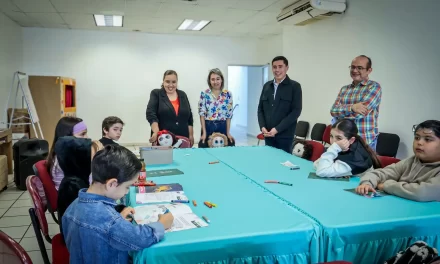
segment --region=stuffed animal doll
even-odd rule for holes
[[[174,148],[179,148],[179,147],[182,143],[183,142],[182,139],[177,139],[175,135],[172,133],[166,130],[162,130],[158,132],[158,136],[156,144],[161,146],[165,146],[169,147],[171,146]]]
[[[292,154],[301,158],[305,159],[310,160],[311,157],[313,153],[313,147],[304,140],[295,140],[293,144],[293,149]]]
[[[208,145],[210,148],[223,147],[228,146],[228,139],[224,134],[218,133],[214,133],[209,136]]]

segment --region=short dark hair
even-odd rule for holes
[[[123,125],[124,125],[123,121],[119,118],[115,116],[111,116],[106,118],[105,118],[102,123],[102,136],[105,136],[104,130],[109,131],[110,127],[114,125],[119,123]]]
[[[371,58],[365,55],[359,55],[358,57],[366,58],[368,60],[367,65],[367,69],[370,69],[372,66],[372,62]]]
[[[288,65],[288,61],[286,57],[282,56],[277,56],[272,60],[272,64],[276,61],[278,61],[282,60],[287,67]]]
[[[105,184],[107,180],[111,179],[116,178],[119,184],[132,180],[140,171],[142,167],[142,165],[138,158],[131,151],[124,147],[119,145],[107,145],[105,148],[97,152],[92,161],[92,176],[93,182],[97,182]]]
[[[440,138],[440,121],[436,120],[429,120],[425,121],[416,126],[415,130],[414,128],[414,133],[415,133],[420,129],[431,129],[434,133],[436,136]]]

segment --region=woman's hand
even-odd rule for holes
[[[150,139],[149,140],[150,143],[153,143],[157,141],[157,133],[153,133]]]
[[[233,136],[229,133],[227,133],[227,136],[230,142],[233,143],[235,140]]]
[[[202,141],[202,143],[205,143],[206,138],[206,134],[207,133],[203,132],[200,138],[200,141]]]
[[[192,135],[189,136],[190,146],[192,147],[194,144],[194,136]]]

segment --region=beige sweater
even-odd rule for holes
[[[414,156],[391,165],[385,168],[372,171],[365,174],[360,180],[360,184],[369,184],[375,189],[379,183],[384,183],[384,191],[388,193],[408,199],[422,202],[433,201],[440,201],[440,162],[430,163],[423,163],[417,158]]]

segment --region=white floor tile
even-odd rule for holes
[[[9,187],[4,191],[1,193],[18,193],[22,194],[24,191],[17,189],[14,185],[13,187]]]
[[[29,251],[27,252],[31,259],[32,260],[33,264],[44,264],[43,258],[40,251],[39,250],[37,251]],[[51,250],[47,250],[48,257],[50,262],[52,262],[52,252]]]
[[[48,224],[49,232],[50,237],[52,237],[57,234],[60,233],[60,229],[59,225],[55,223],[56,224]],[[24,237],[28,238],[29,237],[36,237],[36,235],[33,227],[31,226],[24,235]]]
[[[26,199],[30,200],[31,198],[29,192],[28,193],[27,191],[23,193],[19,198],[19,200],[26,200]]]
[[[2,217],[0,220],[0,228],[9,227],[30,226],[31,222],[30,216],[16,216],[14,217]]]
[[[8,209],[0,209],[0,218],[1,218]]]
[[[32,201],[30,200],[17,200],[13,205],[12,207],[33,207]]]
[[[31,207],[12,207],[3,215],[6,216],[29,216],[29,208]]]
[[[0,201],[0,209],[7,209],[16,201]]]
[[[26,232],[29,227],[30,226],[24,226],[20,227],[11,227],[1,228],[1,231],[5,232],[8,235],[15,240],[20,241],[20,240]]]
[[[20,245],[22,246],[24,250],[28,252],[31,251],[38,251],[40,250],[38,244],[37,238],[35,237],[28,237],[30,238],[25,237],[20,241]],[[43,239],[45,243],[46,250],[51,250],[52,248],[51,244],[46,241],[43,236]]]
[[[2,193],[4,192],[0,193],[0,201],[9,201],[14,200],[14,201],[18,199],[19,198],[21,194],[19,193]]]

